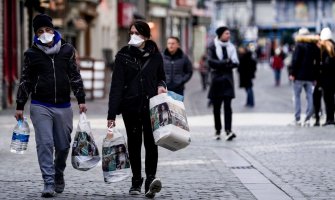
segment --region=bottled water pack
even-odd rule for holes
[[[27,149],[30,133],[29,125],[25,116],[24,119],[25,120],[19,120],[14,128],[12,136],[12,142],[11,140],[10,150],[12,153],[23,154]]]

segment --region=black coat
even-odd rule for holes
[[[238,86],[246,88],[252,87],[252,80],[255,76],[257,62],[252,58],[252,56],[251,52],[247,52],[244,54],[239,56],[239,59],[240,63],[238,68],[240,85]]]
[[[208,48],[208,64],[211,69],[212,76],[211,74],[212,79],[210,88],[208,96],[209,99],[216,99],[226,97],[234,98],[235,96],[234,85],[233,72],[233,68],[236,68],[238,65],[230,61],[225,59],[221,60],[217,57],[214,43],[211,43]]]
[[[40,101],[44,103],[57,104],[67,103],[70,102],[70,93],[72,89],[79,103],[85,103],[85,93],[83,88],[83,84],[75,58],[75,50],[73,46],[62,40],[61,48],[57,54],[52,55],[48,55],[37,47],[35,44],[24,53],[24,64],[21,76],[20,83],[17,94],[17,110],[23,110],[25,104],[30,94],[31,94],[31,99]]]
[[[184,84],[188,81],[189,81],[191,77],[193,72],[192,69],[192,64],[187,56],[183,53],[181,49],[178,49],[176,53],[173,55],[170,54],[167,49],[163,52],[164,68],[166,76],[166,82],[168,90],[172,90],[172,91],[181,89],[182,91],[184,88]]]
[[[322,53],[321,59],[320,70],[320,84],[322,88],[327,89],[334,89],[335,87],[335,57],[330,57],[330,56],[325,49]],[[331,42],[332,42],[334,46],[335,48],[335,44],[332,40]]]
[[[116,115],[122,113],[126,113],[139,112],[143,109],[149,109],[149,99],[157,94],[158,85],[165,86],[165,75],[162,56],[158,50],[157,46],[152,40],[147,40],[143,52],[138,48],[131,46],[125,46],[118,52],[116,56],[109,97],[109,107],[107,120],[115,119]],[[146,67],[142,69],[145,63],[149,59],[150,59]]]
[[[317,66],[319,62],[320,58],[320,51],[316,45],[314,41],[304,38],[299,38],[299,41],[298,39],[296,45],[292,58],[292,62],[291,69],[289,69],[289,74],[295,77],[295,80],[311,81],[315,81],[317,77]]]

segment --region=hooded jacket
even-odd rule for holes
[[[317,38],[314,36],[304,35],[306,36],[297,36],[296,39],[296,45],[292,58],[292,64],[290,69],[289,70],[289,74],[295,77],[295,80],[312,81],[316,80],[318,67],[320,59],[320,51],[318,47],[316,46]]]
[[[38,48],[35,44],[24,53],[24,64],[21,76],[20,83],[17,94],[17,110],[23,110],[30,94],[32,100],[36,100],[40,102],[54,105],[68,103],[72,100],[70,99],[71,88],[79,104],[85,103],[85,94],[81,77],[78,66],[77,67],[75,56],[75,50],[72,45],[62,40],[60,49],[58,54],[48,55]]]
[[[144,49],[142,50],[136,47],[130,46],[126,46],[121,49],[116,56],[110,91],[109,100],[108,120],[115,119],[116,115],[122,113],[140,112],[143,109],[148,109],[149,99],[157,94],[158,86],[165,86],[165,75],[162,57],[155,42],[151,40],[146,40]],[[144,68],[144,66],[147,60],[148,62]]]

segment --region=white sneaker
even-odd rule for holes
[[[301,125],[304,127],[310,127],[311,126],[310,121],[311,120],[308,120],[304,121],[305,122]]]
[[[233,132],[229,132],[227,136],[226,137],[226,141],[230,141],[233,140],[236,136]]]
[[[289,126],[301,126],[302,125],[301,121],[297,121],[296,120],[292,121],[290,124],[289,122]]]

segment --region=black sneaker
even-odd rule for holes
[[[319,127],[320,125],[320,124],[319,120],[316,120],[313,126],[315,127]]]
[[[227,131],[226,141],[230,141],[234,139],[236,136],[233,132],[229,131],[228,133]]]
[[[55,182],[55,192],[58,193],[62,193],[64,191],[65,185],[64,177],[62,176],[57,177],[56,175]]]
[[[141,193],[141,187],[143,182],[143,178],[139,179],[136,179],[132,178],[132,185],[129,191],[129,194],[132,195],[140,195]]]
[[[43,189],[41,197],[47,198],[51,198],[55,196],[55,185],[53,184],[44,184],[44,189]]]
[[[220,131],[216,131],[215,134],[215,139],[217,140],[221,140]]]
[[[148,190],[145,194],[146,197],[149,198],[154,198],[156,193],[160,192],[160,191],[162,187],[162,185],[160,179],[156,178],[154,180],[153,179],[149,185]],[[147,181],[146,182],[147,184]]]
[[[325,123],[321,126],[326,126],[333,125],[334,127],[335,123],[334,121],[326,121],[326,123]]]

